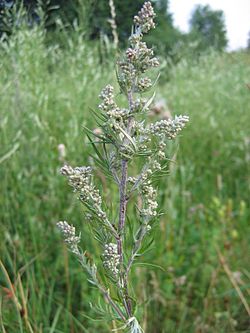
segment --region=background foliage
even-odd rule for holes
[[[198,5],[193,12],[190,22],[191,30],[191,35],[193,34],[195,39],[196,38],[200,40],[199,47],[202,50],[209,48],[207,47],[212,47],[218,50],[223,50],[227,45],[227,41],[225,24],[223,11],[219,10],[212,10],[209,5],[201,6],[203,5]]]
[[[25,0],[21,2],[2,0],[0,3],[0,10],[3,12],[0,15],[0,31],[10,31],[11,29],[9,25],[4,24],[10,12],[15,12],[15,6],[23,5],[29,13],[29,23],[33,24],[41,21],[41,13],[38,8],[42,7],[46,17],[46,27],[54,31],[59,21],[62,21],[64,25],[70,30],[77,24],[85,34],[85,38],[93,40],[105,36],[112,39],[112,30],[109,20],[111,16],[109,1],[85,0],[68,1],[64,0]],[[182,33],[174,26],[172,15],[169,9],[169,0],[154,0],[155,5],[157,29],[152,32],[148,38],[148,42],[154,46],[162,54],[174,55],[176,47],[183,44],[187,46],[191,42],[198,41],[195,52],[200,52],[212,47],[218,50],[223,50],[227,45],[226,31],[224,19],[222,11],[213,10],[208,6],[198,5],[192,15],[190,22],[190,33],[186,34]],[[120,47],[124,45],[131,31],[131,21],[134,15],[141,7],[144,2],[143,0],[114,0],[116,15],[116,21],[120,43]],[[52,39],[55,41],[55,34]]]

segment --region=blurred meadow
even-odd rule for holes
[[[59,170],[63,163],[68,161],[74,166],[94,163],[88,154],[93,153],[82,126],[95,127],[91,110],[97,108],[99,91],[108,83],[115,84],[115,50],[110,39],[86,40],[84,31],[77,26],[69,32],[61,27],[58,31],[47,33],[42,23],[31,27],[24,24],[14,29],[7,39],[2,37],[0,44],[0,143],[0,169],[1,181],[0,204],[1,217],[0,232],[0,332],[9,333],[108,332],[109,325],[95,319],[96,315],[89,303],[98,303],[98,294],[88,283],[84,273],[66,249],[55,226],[57,221],[64,219],[74,223],[82,233],[82,247],[90,252],[98,253],[83,219],[81,206],[73,196]],[[164,212],[155,231],[155,243],[140,261],[155,263],[154,267],[137,267],[132,271],[135,288],[143,310],[139,315],[145,331],[151,333],[207,333],[250,332],[250,209],[249,205],[250,189],[250,52],[244,51],[227,53],[210,50],[196,57],[181,49],[176,62],[161,54],[161,76],[156,91],[155,106],[149,117],[160,118],[181,114],[189,115],[190,122],[177,143],[168,146],[168,152],[170,160],[168,176],[158,182],[160,208]],[[117,196],[100,172],[96,172],[96,184],[100,183],[100,189],[111,202],[117,200]],[[65,145],[65,157],[60,155],[61,144]],[[133,220],[133,209],[129,210],[129,218]]]

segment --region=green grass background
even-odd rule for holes
[[[31,332],[25,323],[23,304],[27,305],[27,316],[34,332],[108,332],[111,324],[89,319],[97,317],[88,304],[98,302],[98,296],[95,290],[89,286],[83,273],[75,260],[67,251],[55,226],[56,221],[64,219],[75,224],[82,233],[82,246],[90,252],[95,251],[95,246],[84,223],[80,205],[73,196],[64,179],[59,174],[60,162],[57,147],[63,143],[66,147],[66,160],[75,166],[92,163],[88,156],[91,149],[82,129],[82,125],[94,126],[90,108],[97,108],[99,91],[108,83],[115,83],[114,60],[100,56],[100,46],[87,44],[79,34],[68,39],[63,48],[47,42],[43,31],[37,28],[15,32],[7,43],[2,43],[0,53],[0,118],[0,176],[1,182],[0,205],[1,214],[0,235],[0,257],[12,283],[18,301],[23,309],[16,309],[4,269],[0,269],[0,332]],[[250,246],[249,210],[250,176],[250,54],[243,53],[219,54],[213,53],[203,56],[199,60],[184,58],[175,66],[166,63],[162,68],[162,79],[156,90],[158,98],[164,98],[172,114],[186,114],[190,116],[190,122],[177,143],[169,148],[169,154],[176,161],[170,164],[170,174],[158,184],[161,208],[166,214],[161,217],[153,248],[142,260],[152,262],[163,267],[164,271],[158,269],[137,267],[133,270],[132,281],[142,309],[138,315],[147,333],[177,333],[198,332],[205,333],[250,332],[250,321],[243,303],[219,261],[217,249],[221,251],[246,301],[250,303]],[[103,182],[104,194],[109,197],[110,191]],[[97,176],[96,182],[102,183],[102,178]],[[164,76],[171,78],[164,82]]]

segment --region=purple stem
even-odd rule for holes
[[[127,189],[128,167],[128,162],[125,158],[121,162],[121,178],[119,186],[120,199],[119,216],[118,230],[119,238],[117,241],[118,252],[120,259],[120,263],[121,281],[123,285],[125,298],[124,303],[127,313],[131,318],[132,312],[132,307],[128,291],[128,282],[124,271],[123,262],[123,236],[125,224],[127,204],[128,200],[126,191]],[[133,100],[132,91],[131,89],[128,94],[129,107],[131,110]],[[132,123],[132,118],[130,118],[128,122],[127,130],[128,134],[130,134]],[[124,144],[128,143],[127,142],[126,138],[124,138]]]

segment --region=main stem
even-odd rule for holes
[[[124,296],[125,298],[124,303],[128,316],[131,317],[132,313],[132,309],[131,302],[128,291],[128,282],[125,273],[123,265],[123,255],[124,257],[123,248],[123,242],[126,214],[128,198],[127,197],[127,189],[128,167],[128,162],[126,159],[122,159],[121,164],[121,178],[119,186],[120,200],[119,215],[119,219],[118,228],[119,238],[117,241],[118,248],[118,252],[120,259],[120,275],[122,287],[124,290]],[[128,97],[129,107],[131,110],[133,100],[132,89],[128,93]],[[128,120],[127,132],[130,136],[131,127],[132,123],[132,118]],[[126,138],[124,138],[124,144],[126,144]]]

